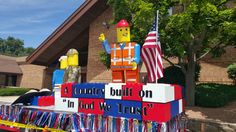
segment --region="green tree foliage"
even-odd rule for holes
[[[7,37],[9,38],[5,39],[0,38],[0,54],[2,54],[12,56],[24,56],[28,55],[34,51],[34,48],[30,47],[24,48],[24,42],[22,40],[12,37]]]
[[[110,69],[110,63],[111,65],[110,59],[111,59],[110,55],[105,52],[106,51],[101,51],[100,53],[99,51],[100,61],[107,67],[105,68]]]
[[[32,52],[36,49],[32,47],[26,47],[25,49],[24,47],[24,51],[23,55],[28,55],[32,53],[34,53]]]
[[[131,25],[132,40],[142,44],[148,31],[150,28],[155,16],[156,11],[159,10],[159,27],[160,39],[165,57],[164,58],[174,65],[180,67],[186,78],[187,105],[194,105],[195,72],[196,62],[211,52],[213,57],[217,57],[224,53],[224,47],[236,44],[236,8],[227,8],[226,3],[231,0],[158,0],[108,0],[108,4],[113,8],[114,17],[114,23],[118,22],[122,18],[127,19]],[[179,61],[177,65],[172,63],[168,58],[172,56],[178,57]],[[178,10],[176,13],[170,16],[167,11],[171,6]]]
[[[234,64],[229,65],[227,68],[228,77],[234,81],[234,85],[236,85],[236,63],[232,63]]]

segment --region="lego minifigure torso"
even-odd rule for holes
[[[129,69],[131,70],[133,66],[132,63],[132,62],[134,59],[135,44],[137,43],[131,42],[128,42],[124,43],[119,43],[111,44],[111,69]]]

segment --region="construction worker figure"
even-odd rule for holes
[[[125,20],[120,20],[120,22],[116,24],[117,32],[117,43],[112,44],[110,45],[104,35],[105,34],[100,34],[99,39],[102,43],[104,50],[109,54],[111,54],[111,62],[112,78],[112,82],[115,83],[134,82],[139,82],[139,71],[137,66],[140,61],[140,45],[134,42],[130,42],[130,28],[128,22]]]

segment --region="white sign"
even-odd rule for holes
[[[174,100],[174,86],[172,86],[168,84],[159,84],[149,83],[145,85],[143,85],[143,91],[149,91],[149,93],[152,93],[152,96],[143,96],[142,101],[149,102],[166,103]]]
[[[60,89],[55,89],[55,96],[54,94],[55,100],[55,109],[58,110],[66,111],[71,112],[78,112],[78,98],[67,98],[61,97],[61,93]]]
[[[110,83],[106,85],[105,86],[105,99],[120,99],[121,101],[122,97],[122,85],[125,85],[125,83]]]
[[[183,99],[179,99],[181,100],[178,100],[179,104],[179,113],[182,113],[183,111]]]

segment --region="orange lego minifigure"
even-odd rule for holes
[[[139,71],[137,66],[140,61],[140,45],[134,42],[130,42],[130,28],[128,23],[126,20],[122,20],[116,25],[117,31],[117,43],[112,44],[110,45],[104,35],[104,34],[99,35],[99,39],[102,43],[103,47],[108,54],[111,54],[111,62],[112,78],[112,82],[116,83],[133,82],[139,82]]]

